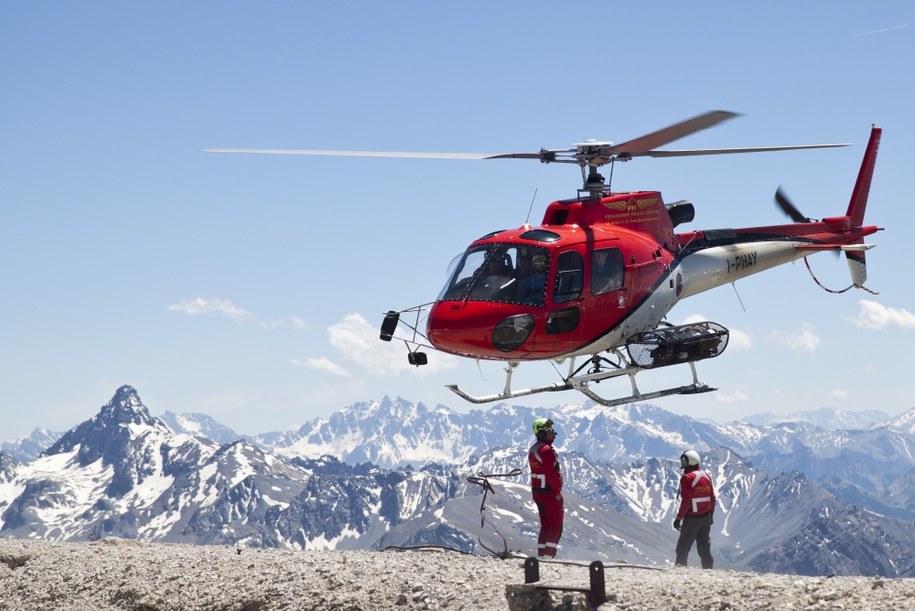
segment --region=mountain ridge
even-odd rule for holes
[[[62,541],[114,536],[164,542],[221,544],[299,549],[360,549],[436,543],[471,552],[502,549],[529,554],[537,520],[524,473],[506,478],[491,476],[492,492],[482,507],[482,490],[466,479],[471,474],[506,473],[524,465],[531,438],[526,424],[543,410],[502,404],[460,415],[440,406],[433,409],[398,398],[358,404],[338,416],[303,427],[271,449],[255,437],[220,444],[204,437],[201,417],[173,419],[193,425],[194,431],[175,431],[148,411],[133,388],[123,385],[97,415],[64,434],[38,458],[20,463],[0,452],[0,535]],[[915,560],[904,552],[915,539],[912,522],[867,512],[837,496],[851,479],[829,480],[835,491],[796,470],[768,470],[745,450],[762,447],[787,457],[806,447],[804,455],[821,458],[820,469],[843,451],[866,454],[873,448],[895,448],[880,459],[905,470],[904,454],[911,441],[902,428],[836,433],[796,422],[755,429],[750,425],[717,427],[645,405],[613,408],[566,406],[552,413],[563,442],[559,447],[566,475],[567,522],[562,547],[568,555],[661,565],[670,562],[679,465],[676,458],[685,443],[703,448],[704,464],[719,484],[720,511],[716,515],[712,547],[723,566],[780,572],[832,570],[848,574],[915,575]],[[912,511],[911,479],[904,479],[894,502],[892,509]],[[318,453],[333,448],[350,449],[342,458]],[[416,461],[427,450],[444,461]],[[853,488],[860,497],[868,499],[869,490]],[[823,541],[843,541],[825,551]],[[838,450],[827,445],[837,441],[844,445]],[[875,475],[869,486],[883,485]]]

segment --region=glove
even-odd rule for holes
[[[681,529],[682,520],[680,518],[676,518],[673,523],[673,528],[678,531]]]

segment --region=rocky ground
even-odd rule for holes
[[[111,539],[88,543],[54,543],[8,539],[0,541],[0,610],[116,610],[153,611],[175,610],[236,611],[282,610],[363,611],[435,609],[464,610],[587,609],[584,595],[555,592],[543,600],[525,589],[523,561],[436,551],[334,552],[237,549],[230,547],[157,544]],[[729,571],[702,571],[698,569],[656,569],[608,566],[605,570],[607,600],[599,610],[774,609],[828,609],[881,610],[915,609],[915,579],[891,579],[864,577],[804,577]],[[590,579],[587,561],[580,564],[540,564],[541,584],[587,587]]]

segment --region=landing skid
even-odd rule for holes
[[[506,382],[502,393],[480,396],[470,395],[455,385],[446,385],[449,389],[468,402],[479,404],[497,401],[502,401],[544,392],[553,392],[569,390],[577,390],[598,404],[609,407],[629,403],[648,400],[676,394],[697,394],[718,390],[699,382],[694,363],[689,362],[693,380],[692,384],[643,393],[636,386],[635,375],[644,369],[628,362],[622,354],[616,351],[616,356],[628,366],[602,370],[599,363],[608,361],[597,356],[592,357],[589,363],[594,365],[588,373],[580,374],[585,365],[569,375],[565,381],[543,386],[519,390],[511,390],[511,380],[514,369],[520,364],[516,361],[510,361],[506,370]],[[609,399],[600,396],[591,389],[591,384],[625,375],[629,376],[633,394],[625,397]],[[570,369],[575,367],[573,358]]]
[[[570,383],[556,383],[551,385],[501,393],[481,396],[474,396],[468,394],[456,385],[446,385],[446,387],[465,400],[472,403],[479,404],[508,399],[535,394],[543,392],[551,392],[569,390],[575,389]]]
[[[633,394],[628,397],[613,399],[605,399],[595,394],[588,389],[580,388],[578,390],[597,403],[608,407],[653,399],[676,394],[696,394],[714,391],[718,389],[700,383],[677,387],[646,393]]]

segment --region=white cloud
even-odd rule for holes
[[[750,334],[741,330],[735,329],[729,329],[730,332],[729,337],[728,348],[735,349],[748,349],[752,347],[753,342]]]
[[[862,328],[876,330],[881,330],[893,327],[898,327],[904,330],[915,330],[915,315],[905,309],[888,307],[871,300],[862,299],[858,302],[860,308],[857,317],[847,317],[851,323]]]
[[[299,361],[295,359],[290,359],[293,364],[337,376],[342,377],[351,377],[351,373],[343,367],[327,358],[322,356],[318,358],[308,358],[303,361]]]
[[[840,389],[836,389],[831,392],[832,397],[840,401],[844,401],[844,400],[848,399],[849,394],[847,391]]]
[[[800,331],[794,333],[778,331],[774,332],[769,336],[768,340],[772,343],[786,347],[795,352],[802,354],[813,354],[821,344],[820,338],[816,334],[812,325],[804,323]]]
[[[419,351],[431,352],[426,366],[416,367],[408,363],[406,347],[403,342],[396,339],[390,342],[384,342],[379,339],[379,327],[371,324],[359,313],[347,314],[340,322],[331,325],[327,330],[329,343],[340,352],[343,360],[348,363],[359,367],[373,374],[396,375],[408,371],[418,371],[422,373],[432,373],[457,367],[457,357],[423,348]]]
[[[692,314],[684,318],[679,324],[691,324],[699,322],[703,322],[709,319],[701,314],[695,313],[697,314]]]
[[[168,306],[168,310],[182,312],[191,316],[198,316],[202,315],[228,318],[238,324],[250,324],[269,329],[280,327],[284,325],[284,321],[280,319],[271,321],[260,321],[251,313],[235,304],[231,300],[199,297],[192,300],[188,300]],[[292,324],[297,327],[299,319],[292,317]]]
[[[717,402],[729,404],[733,403],[742,402],[748,399],[748,395],[738,390],[730,394],[724,393],[719,391],[715,393],[715,399]]]
[[[752,336],[747,332],[737,329],[729,328],[729,334],[728,349],[748,349],[752,347],[753,343]],[[708,321],[708,317],[698,314],[692,314],[684,318],[679,324],[692,324],[692,323]]]
[[[327,330],[330,344],[341,352],[349,360],[358,362],[362,355],[371,350],[373,344],[379,341],[377,330],[369,325],[368,321],[358,313],[346,315],[343,320],[330,326]]]
[[[167,308],[171,311],[180,311],[192,316],[204,315],[213,316],[222,316],[230,319],[237,323],[242,324],[255,321],[253,315],[249,312],[235,305],[231,300],[219,299],[212,299],[197,297],[196,299],[188,300],[172,305]]]

